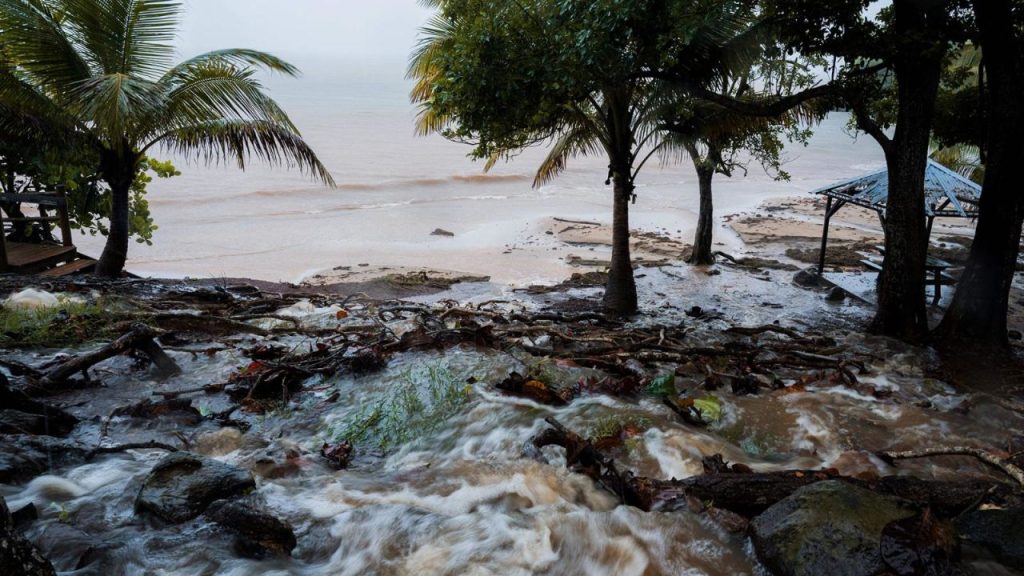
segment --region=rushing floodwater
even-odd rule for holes
[[[565,174],[541,189],[531,188],[532,174],[545,152],[532,149],[485,177],[481,165],[466,158],[469,148],[437,137],[414,137],[415,108],[409,103],[404,61],[295,60],[305,71],[302,79],[270,78],[267,84],[337,179],[338,189],[326,190],[294,171],[253,165],[244,173],[233,168],[207,168],[176,158],[183,176],[151,184],[151,206],[159,227],[153,248],[133,244],[129,266],[133,271],[164,276],[247,276],[272,280],[294,280],[322,269],[358,264],[424,266],[491,275],[501,283],[559,279],[569,274],[565,262],[540,250],[502,256],[503,247],[536,232],[540,220],[550,216],[610,221],[611,193],[604,184],[607,163],[602,157],[574,160]],[[809,148],[796,147],[787,153],[792,182],[774,182],[754,165],[748,177],[716,178],[718,214],[722,215],[752,209],[768,197],[802,194],[840,178],[858,175],[884,165],[879,147],[867,136],[856,142],[845,132],[846,116],[838,113],[822,124]],[[662,228],[689,241],[696,221],[697,195],[695,176],[689,162],[660,168],[655,160],[638,178],[639,203],[633,209],[633,227],[644,229]],[[81,239],[85,253],[99,254],[100,239]],[[428,235],[438,226],[456,233],[455,239]]]
[[[990,397],[967,394],[923,375],[928,353],[864,337],[853,328],[866,312],[856,305],[830,304],[785,282],[770,283],[727,268],[716,277],[683,266],[649,271],[641,280],[645,314],[637,322],[685,323],[695,330],[686,340],[706,343],[729,325],[756,325],[783,316],[788,327],[825,326],[848,352],[863,352],[873,370],[856,389],[823,381],[796,392],[739,397],[722,390],[723,418],[705,430],[685,424],[654,398],[618,399],[598,395],[581,397],[567,407],[555,408],[501,394],[492,387],[512,370],[525,371],[521,357],[464,346],[448,353],[413,353],[396,356],[383,373],[316,380],[286,409],[250,419],[253,428],[244,433],[207,424],[183,427],[170,418],[147,420],[117,418],[101,426],[112,409],[149,397],[154,389],[179,390],[221,381],[249,360],[232,351],[211,355],[173,351],[185,375],[160,384],[132,371],[130,358],[114,359],[99,371],[107,387],[59,398],[85,421],[75,435],[92,445],[106,427],[108,443],[154,440],[173,442],[178,431],[201,453],[251,470],[272,513],[289,521],[299,538],[292,560],[240,560],[232,551],[230,538],[202,519],[167,528],[135,516],[132,504],[141,482],[162,453],[136,451],[66,470],[23,487],[0,487],[13,508],[33,501],[42,513],[28,533],[61,570],[71,571],[90,545],[92,563],[75,576],[119,574],[188,575],[421,575],[724,575],[758,573],[746,539],[690,512],[646,513],[623,506],[584,477],[567,472],[559,450],[546,450],[543,462],[524,454],[524,447],[551,415],[572,429],[588,434],[606,416],[642,421],[642,433],[614,456],[635,473],[664,479],[701,473],[701,457],[717,453],[760,469],[837,467],[842,474],[910,473],[923,477],[949,478],[988,473],[981,465],[962,459],[909,462],[893,469],[869,454],[875,450],[929,446],[939,438],[947,445],[970,444],[983,437],[999,447],[1024,421]],[[467,401],[449,420],[387,453],[362,453],[348,470],[333,471],[316,454],[329,430],[375,399],[441,365],[459,382],[475,376]],[[690,304],[726,313],[723,321],[691,322],[681,310]],[[218,412],[228,405],[220,395],[197,395],[195,405]],[[580,368],[565,368],[557,373],[571,383],[582,375]],[[332,309],[310,320],[337,322]],[[337,402],[323,401],[337,391]],[[21,359],[38,364],[40,356]]]

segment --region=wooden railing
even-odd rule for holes
[[[0,193],[0,203],[34,204],[41,208],[50,208],[56,212],[56,216],[44,216],[5,218],[3,212],[0,210],[0,271],[6,270],[9,266],[7,251],[7,243],[4,223],[8,222],[17,223],[57,223],[61,232],[61,242],[64,247],[73,247],[72,235],[66,193],[63,187],[58,187],[56,194],[24,193]]]

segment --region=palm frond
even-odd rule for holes
[[[170,65],[173,54],[173,44],[182,6],[180,0],[53,0],[54,4],[66,17],[67,27],[83,55],[92,62],[95,68],[102,74],[125,74],[153,79]]]
[[[247,119],[276,122],[293,132],[299,132],[287,115],[272,98],[265,93],[262,86],[255,78],[252,68],[242,69],[216,61],[208,61],[191,67],[178,73],[174,82],[164,86],[169,91],[165,108],[161,111],[168,123],[190,123],[222,119]]]
[[[572,127],[557,138],[545,159],[538,168],[533,183],[533,187],[539,187],[549,182],[567,168],[569,158],[580,157],[599,153],[602,149],[590,126],[583,124],[579,124]]]
[[[69,86],[90,78],[93,72],[87,60],[80,55],[73,41],[48,2],[44,0],[4,0],[0,5],[0,29],[3,33],[3,50],[7,59],[17,64],[31,78],[34,84],[57,93]]]
[[[122,73],[115,73],[94,77],[76,84],[68,93],[68,101],[72,103],[73,113],[82,122],[89,125],[91,130],[112,149],[120,149],[126,146],[131,147],[135,134],[136,125],[139,118],[154,114],[163,107],[164,99],[162,91],[152,82]]]
[[[156,138],[151,145],[158,145],[174,153],[187,157],[191,156],[210,164],[236,162],[239,168],[244,170],[249,159],[256,158],[273,166],[294,166],[304,171],[308,171],[317,179],[333,187],[334,179],[312,149],[299,135],[275,122],[231,120],[216,120],[176,129]]]
[[[257,50],[245,49],[224,49],[204,53],[184,61],[167,71],[161,79],[161,83],[173,83],[179,81],[180,77],[189,75],[192,70],[213,67],[259,68],[293,77],[298,76],[300,72],[295,66],[271,54]]]

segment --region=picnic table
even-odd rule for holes
[[[940,288],[945,284],[951,285],[955,283],[955,279],[945,272],[954,266],[943,260],[931,256],[927,256],[925,265],[926,271],[930,273],[932,280],[926,283],[934,287],[934,296],[932,300],[932,305],[937,305],[941,300],[942,293]],[[869,259],[860,261],[870,268],[880,272],[882,268],[881,264]],[[875,248],[884,258],[885,252],[885,246],[875,246]]]

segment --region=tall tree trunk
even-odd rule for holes
[[[636,313],[638,306],[637,292],[634,278],[630,252],[629,208],[632,199],[634,186],[628,169],[624,170],[615,170],[613,176],[614,190],[613,229],[611,267],[604,297],[604,305],[607,310],[618,314],[629,315]]]
[[[895,134],[886,149],[889,188],[885,227],[886,255],[878,286],[878,309],[871,327],[875,332],[911,341],[922,340],[927,334],[928,328],[924,284],[928,237],[926,223],[924,184],[930,137],[936,100],[946,47],[944,42],[929,43],[926,39],[920,42],[909,42],[903,46],[894,64],[898,87],[898,110]],[[935,16],[921,3],[904,0],[894,2],[896,31],[908,40],[927,35],[929,20]]]
[[[1021,62],[1024,52],[1024,43],[1015,33],[1009,0],[974,0],[974,6],[989,78],[990,110],[986,117],[992,119],[988,126],[988,159],[977,227],[966,268],[960,280],[952,303],[936,332],[943,348],[961,351],[972,348],[977,351],[1002,352],[1008,348],[1007,323],[1009,296],[1019,254],[1024,214],[1024,199],[1017,170],[1024,165],[1024,113],[1021,109],[1020,95],[1024,90],[1024,67]]]
[[[698,177],[700,198],[698,220],[692,253],[689,262],[694,265],[709,265],[714,263],[712,246],[714,223],[714,216],[712,186],[714,171],[696,156],[691,153]]]
[[[95,270],[97,276],[111,278],[120,276],[125,266],[128,251],[130,231],[129,227],[130,213],[130,189],[135,179],[138,158],[134,157],[126,160],[106,151],[101,161],[103,177],[111,189],[111,213],[107,240]]]

